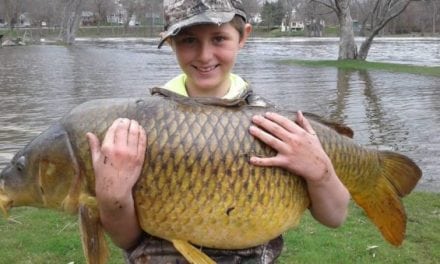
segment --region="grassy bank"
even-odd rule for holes
[[[440,213],[440,194],[418,192],[409,195],[404,201],[408,218],[406,239],[401,247],[396,248],[384,241],[376,227],[368,220],[363,212],[359,207],[351,205],[346,223],[338,229],[330,229],[318,224],[308,214],[303,220],[299,229],[289,232],[285,237],[287,247],[283,253],[281,263],[366,263],[397,263],[401,264],[410,263],[440,263]]]
[[[296,263],[436,263],[440,260],[440,198],[440,193],[415,192],[404,199],[408,217],[407,232],[407,238],[400,248],[392,247],[384,241],[377,230],[366,217],[361,209],[351,204],[349,216],[346,222],[340,229],[330,229],[322,226],[317,223],[307,214],[297,229],[289,231],[285,236],[285,247],[280,262],[285,264]],[[75,217],[48,210],[29,208],[16,208],[11,213],[11,220],[0,219],[0,263],[84,263],[79,237],[78,225]],[[112,245],[110,263],[123,263],[122,254]]]
[[[91,27],[83,27],[79,28],[77,32],[76,37],[92,37],[96,38],[115,37],[137,37],[141,38],[148,37],[159,37],[159,33],[162,31],[162,27],[156,26],[152,28],[152,27],[143,26],[129,27],[126,29],[122,26],[113,26],[105,25],[107,26]],[[17,28],[13,30],[9,30],[8,28],[0,28],[0,34],[3,34],[5,38],[9,38],[14,39],[18,37],[24,39],[29,43],[38,42],[41,38],[50,39],[57,39],[59,35],[60,29],[52,27],[52,28],[46,27],[48,28]]]
[[[286,60],[281,63],[293,65],[299,65],[309,67],[336,67],[341,69],[364,70],[375,70],[404,73],[425,75],[430,76],[440,77],[440,67],[419,66],[413,65],[400,64],[390,63],[374,62],[354,60],[319,60],[315,61],[309,60]]]

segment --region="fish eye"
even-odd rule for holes
[[[21,172],[25,169],[26,161],[25,156],[20,156],[16,161],[15,165],[17,170],[20,172]]]

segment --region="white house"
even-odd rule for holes
[[[282,32],[297,31],[303,31],[305,27],[304,24],[304,22],[299,20],[296,15],[296,11],[297,10],[293,9],[290,16],[290,20],[288,23],[288,17],[287,15],[283,18],[281,26],[281,30]]]

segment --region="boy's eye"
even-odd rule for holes
[[[193,37],[183,37],[185,38],[181,38],[180,41],[182,44],[192,44],[197,40]]]
[[[223,36],[216,36],[216,38],[215,36],[213,40],[214,42],[215,43],[219,43],[223,42],[226,38]]]

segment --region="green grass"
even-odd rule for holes
[[[76,37],[92,37],[96,38],[113,37],[154,37],[158,38],[159,34],[162,30],[162,27],[156,26],[152,29],[147,26],[143,26],[129,27],[125,30],[122,26],[101,26],[99,27],[80,27],[77,32]],[[58,28],[16,28],[13,30],[6,28],[0,28],[0,34],[4,34],[4,39],[9,38],[14,39],[18,37],[26,37],[26,40],[30,43],[34,42],[38,42],[40,38],[57,39],[59,35],[60,29]]]
[[[348,218],[345,224],[337,229],[326,228],[314,221],[310,215],[306,214],[298,228],[285,234],[285,247],[281,258],[279,262],[284,264],[297,263],[370,263],[439,263],[440,259],[440,193],[415,192],[404,199],[408,219],[406,240],[401,247],[397,248],[390,245],[385,242],[378,231],[366,217],[361,209],[351,204]],[[11,211],[11,220],[0,219],[0,263],[84,263],[76,218],[65,214],[48,210],[29,208],[18,208]],[[111,246],[111,263],[124,263],[121,253],[115,246]]]
[[[402,64],[388,63],[376,62],[372,62],[357,60],[319,60],[315,61],[307,60],[285,60],[281,63],[293,65],[297,65],[309,67],[336,67],[342,69],[365,70],[374,70],[394,72],[416,74],[424,75],[429,76],[440,77],[440,67],[419,66],[413,65]]]
[[[265,27],[254,27],[252,31],[252,36],[255,37],[304,37],[305,35],[305,31],[303,31],[281,32],[280,28],[269,30]]]
[[[378,230],[366,217],[362,209],[351,204],[347,220],[343,226],[337,229],[330,229],[316,223],[310,215],[306,215],[297,229],[289,232],[285,237],[285,249],[281,258],[281,263],[385,263],[397,263],[401,264],[408,263],[440,263],[440,193],[432,193],[418,192],[409,195],[404,201],[408,218],[406,238],[403,244],[399,247],[395,247],[389,244],[383,239]]]
[[[10,220],[0,219],[0,264],[21,263],[68,263],[72,262],[77,263],[83,263],[85,262],[82,252],[77,217],[46,209],[41,209],[22,207],[24,208],[15,208],[11,211]],[[110,243],[111,257],[110,263],[123,263],[122,252]]]

